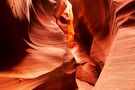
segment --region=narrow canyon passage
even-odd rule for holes
[[[0,12],[1,10],[0,19],[0,90],[134,90],[135,88],[134,84],[135,84],[135,45],[135,0],[0,0]]]

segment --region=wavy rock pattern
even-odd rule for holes
[[[0,89],[5,90],[117,90],[134,90],[135,78],[134,72],[135,46],[135,0],[70,0],[73,7],[74,21],[75,36],[74,47],[69,49],[67,46],[67,29],[69,22],[68,14],[63,11],[67,6],[65,0],[32,0],[33,6],[31,6],[29,12],[30,16],[25,17],[21,17],[21,21],[13,16],[15,13],[15,11],[13,15],[12,8],[6,0],[0,0],[0,11],[2,12],[0,15]],[[21,14],[29,15],[19,9]],[[22,6],[26,4],[26,1]],[[23,10],[27,11],[26,8]],[[26,19],[30,19],[30,21]]]

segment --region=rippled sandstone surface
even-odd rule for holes
[[[135,88],[134,83],[135,85],[135,62],[135,55],[135,0],[70,0],[72,6],[74,17],[74,29],[75,33],[74,44],[72,48],[67,47],[67,27],[69,23],[69,19],[67,14],[63,13],[65,8],[68,6],[65,0],[33,0],[32,5],[29,10],[27,5],[30,5],[24,0],[18,3],[18,0],[0,0],[0,12],[1,10],[0,19],[0,89],[5,90],[77,90],[116,90],[114,89],[123,90],[134,90]],[[14,3],[9,3],[13,1],[17,2],[16,6],[19,12],[14,9]],[[19,10],[19,5],[26,8]]]

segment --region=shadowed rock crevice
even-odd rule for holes
[[[22,33],[25,30],[27,30],[27,22],[24,21],[20,22],[19,20],[15,19],[8,5],[7,4],[6,0],[2,0],[4,1],[1,1],[0,6],[0,10],[2,13],[0,15],[0,70],[6,70],[11,68],[21,62],[23,58],[27,55],[27,52],[25,51],[28,47],[23,38],[25,35],[23,37]]]

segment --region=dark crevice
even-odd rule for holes
[[[120,16],[124,14],[126,14],[135,10],[135,1],[133,1],[129,3],[122,8],[116,13],[116,17]]]

